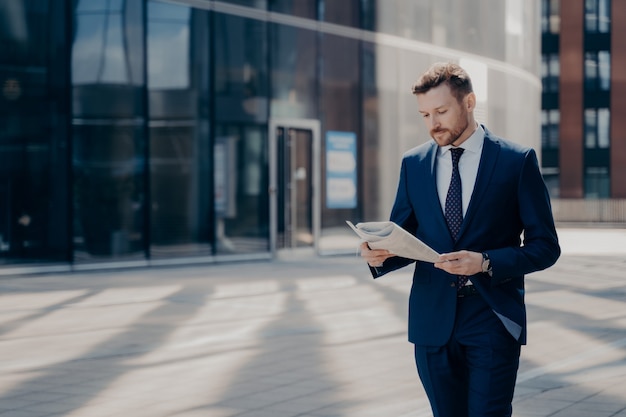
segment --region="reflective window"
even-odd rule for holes
[[[141,33],[126,20],[133,18],[139,23],[142,16],[133,16],[133,7],[124,8],[122,0],[110,1],[86,0],[78,0],[75,15],[75,29],[72,59],[72,81],[74,85],[99,83],[142,84],[141,65],[136,62],[140,57],[133,58],[126,43],[130,41],[141,42]]]
[[[377,26],[376,23],[377,18],[376,7],[376,0],[360,0],[361,18],[361,28],[366,30],[375,31]]]
[[[317,0],[318,6],[319,20],[345,26],[358,27],[359,25],[360,12],[359,7],[359,2],[354,0],[331,1],[325,0]],[[311,3],[315,3],[313,0]]]
[[[542,130],[542,148],[551,149],[559,149],[559,134],[560,112],[557,108],[553,110],[542,110],[541,114]]]
[[[244,6],[252,7],[260,9],[267,9],[268,5],[268,0],[228,0],[227,3],[229,3]]]
[[[2,0],[0,7],[0,112],[0,263],[66,261],[69,257],[68,192],[67,140],[68,134],[66,126],[68,104],[66,100],[67,49],[64,44],[64,29],[68,23],[65,15],[48,1]]]
[[[541,5],[541,27],[542,33],[547,33],[558,34],[560,30],[560,0],[542,0]]]
[[[320,119],[324,121],[323,127],[325,131],[337,131],[352,134],[357,138],[360,134],[360,110],[358,106],[352,105],[361,99],[359,73],[355,65],[359,62],[360,48],[359,41],[331,35],[324,35],[322,39],[321,48],[322,59],[325,64],[320,78]],[[333,208],[331,192],[322,192],[321,232],[322,237],[337,236],[338,231],[345,231],[345,219],[358,217],[358,203],[354,206],[347,205],[341,208]],[[326,165],[326,158],[321,158],[321,172],[327,172],[327,167],[331,170],[336,169]],[[332,249],[332,239],[325,239],[325,243],[321,250]],[[322,140],[322,156],[327,154],[326,140]],[[322,181],[323,190],[328,190],[329,183]],[[349,188],[343,192],[350,193]]]
[[[608,148],[610,145],[610,110],[607,108],[598,109],[598,120],[597,124],[598,128],[598,136],[597,134],[599,148]]]
[[[559,92],[560,63],[559,54],[543,54],[542,57],[541,66],[542,80],[542,84],[543,92]]]
[[[267,24],[256,20],[222,14],[215,14],[214,66],[215,102],[216,119],[222,121],[245,121],[249,122],[266,121],[268,116],[268,69]]]
[[[148,19],[147,44],[148,49],[147,58],[148,78],[147,83],[149,89],[162,89],[166,88],[183,89],[189,87],[190,67],[190,22],[191,8],[189,7],[150,1],[147,8]]]
[[[214,148],[215,178],[216,254],[223,255],[243,253],[265,252],[269,250],[269,197],[267,192],[269,185],[268,171],[267,136],[265,127],[233,124],[217,125]]]
[[[595,148],[597,145],[597,111],[594,109],[585,109],[584,115],[585,129],[584,127],[585,135],[585,148]]]
[[[602,33],[606,33],[610,32],[611,14],[610,7],[611,9],[611,0],[598,0],[598,31]]]
[[[584,175],[584,198],[610,198],[610,173],[608,167],[586,167]]]
[[[585,0],[585,30],[590,33],[608,33],[610,30],[610,0]]]
[[[591,52],[585,52],[585,89],[589,91],[597,89],[598,71],[597,53]]]
[[[143,202],[145,197],[144,190],[143,129],[139,127],[106,124],[98,125],[91,123],[84,125],[75,124],[73,133],[74,141],[73,157],[74,163],[74,230],[74,257],[77,262],[101,257],[137,255],[143,256]]]
[[[609,91],[610,87],[610,51],[599,51],[597,52],[585,52],[585,87],[586,91]]]
[[[212,254],[211,243],[211,189],[212,167],[209,134],[209,89],[211,69],[209,63],[209,12],[185,6],[153,1],[147,3],[148,20],[147,35],[147,75],[149,113],[150,215],[150,253],[153,258]]]
[[[599,89],[603,91],[609,91],[610,89],[611,72],[610,53],[609,51],[598,51],[598,69],[599,85]]]
[[[272,72],[271,77],[272,96],[271,116],[275,118],[279,117],[286,118],[317,118],[317,101],[318,97],[317,82],[317,73],[318,35],[313,31],[281,25],[271,25]]]
[[[601,108],[599,109],[585,109],[584,119],[585,123],[585,148],[591,149],[598,148],[609,148],[610,144],[610,110],[607,108]]]
[[[317,5],[318,1],[314,0],[305,1],[291,0],[274,0],[270,2],[270,10],[276,12],[304,18],[313,19],[317,19]]]
[[[140,259],[144,258],[146,245],[144,230],[146,192],[145,188],[146,140],[144,133],[144,115],[143,4],[142,0],[112,1],[78,0],[75,9],[75,28],[72,49],[73,117],[73,133],[74,245],[74,258],[76,262],[106,258],[129,257]]]

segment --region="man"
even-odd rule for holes
[[[416,365],[435,417],[510,417],[521,346],[526,343],[526,316],[524,300],[524,275],[552,266],[561,254],[552,214],[549,197],[539,169],[535,152],[497,137],[474,119],[476,100],[469,75],[455,63],[440,63],[433,66],[422,75],[412,89],[417,98],[418,108],[433,140],[409,151],[403,156],[397,193],[390,219],[442,254],[437,263],[416,262],[409,302],[409,341],[414,344]],[[361,254],[369,264],[374,279],[409,264],[412,260],[395,256],[385,250],[370,250],[367,243],[362,243]]]

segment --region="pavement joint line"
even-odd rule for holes
[[[592,357],[612,351],[620,348],[626,346],[626,337],[613,342],[605,344],[587,351],[553,363],[526,371],[518,375],[517,382],[519,384],[528,381],[537,377],[542,376],[554,371],[576,363],[582,362]]]

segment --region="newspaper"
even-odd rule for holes
[[[439,254],[423,242],[393,222],[389,221],[377,222],[367,222],[359,223],[355,226],[352,222],[346,221],[347,223],[362,240],[366,242],[371,249],[385,249],[398,256],[410,259],[434,263],[439,261]]]

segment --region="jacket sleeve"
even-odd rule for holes
[[[493,273],[490,285],[497,285],[512,278],[545,269],[553,265],[559,257],[561,252],[553,218],[549,195],[539,169],[537,158],[534,150],[529,149],[525,156],[523,166],[518,179],[518,198],[519,214],[523,229],[523,245],[519,247],[507,247],[488,251],[492,263]]]
[[[403,159],[399,179],[399,183],[394,204],[390,216],[390,220],[394,222],[409,232],[414,235],[417,228],[417,222],[408,197],[406,175],[406,159]],[[386,274],[387,273],[404,267],[414,262],[414,260],[396,256],[386,259],[381,267],[369,267],[373,277],[376,278]]]

